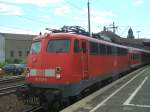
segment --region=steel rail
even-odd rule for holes
[[[2,96],[15,93],[16,89],[17,88],[23,86],[23,84],[18,85],[10,86],[3,88],[1,88],[0,91],[0,96]]]
[[[9,83],[13,82],[18,81],[24,80],[26,78],[23,76],[16,76],[18,77],[13,77],[5,79],[0,79],[0,84]]]
[[[24,112],[38,112],[43,109],[42,108],[41,106],[35,106],[37,107],[32,107],[23,111]]]

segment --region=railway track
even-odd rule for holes
[[[16,89],[17,88],[23,85],[22,83],[22,85],[18,85],[10,86],[3,88],[0,89],[0,96],[2,96],[10,94],[15,93]]]
[[[25,78],[25,77],[21,75],[19,76],[15,76],[5,79],[0,79],[0,84],[9,83],[17,81],[24,80]]]
[[[42,109],[42,107],[40,106],[36,106],[38,107],[32,107],[23,111],[24,112],[43,112]]]
[[[9,95],[7,94],[12,94],[17,90],[15,89],[23,85],[24,83],[24,76],[18,76],[16,77],[12,77],[7,79],[1,80],[0,81],[0,96]]]

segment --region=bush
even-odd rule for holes
[[[7,59],[6,62],[8,64],[24,64],[25,62],[26,61],[22,59],[18,59],[16,58],[14,59]]]
[[[14,63],[18,64],[22,64],[26,63],[25,60],[21,59],[14,59]]]
[[[4,65],[9,64],[25,64],[27,62],[25,60],[21,59],[8,59],[4,62],[0,62],[0,67],[1,69]]]
[[[13,63],[18,64],[22,61],[19,59],[15,59],[14,58]]]
[[[9,64],[13,63],[13,59],[6,59],[5,63],[8,64]]]
[[[0,68],[1,68],[7,63],[4,62],[0,62]]]

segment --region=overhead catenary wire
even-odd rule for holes
[[[12,26],[8,25],[10,26],[6,25],[8,26],[4,25],[0,25],[0,32],[3,32],[8,33],[8,29],[9,30],[9,34],[10,33],[17,30],[19,31],[19,30],[27,34],[36,34],[36,32],[34,32],[30,29],[27,29],[26,27],[26,29]]]
[[[88,5],[87,9],[88,21],[88,26],[89,36],[91,36],[91,31],[90,18],[90,4],[89,0],[87,0],[87,7]],[[81,8],[76,5],[75,5],[69,1],[67,0],[64,1],[68,4],[69,4],[75,8],[81,11],[82,10],[85,8]],[[96,16],[92,15],[93,18],[96,18],[94,17]]]
[[[64,0],[64,2],[66,2],[68,4],[81,11],[82,10],[84,9],[74,4],[68,0]]]
[[[40,24],[51,24],[47,22],[46,22],[36,19],[32,19],[32,18],[20,15],[14,15],[16,16],[30,21]]]
[[[11,15],[22,19],[23,19],[27,21],[29,21],[33,22],[37,24],[43,25],[43,24],[47,25],[51,23],[48,22],[39,20],[38,18],[33,18],[22,15]],[[80,11],[84,9],[84,8],[79,7],[79,6],[74,4],[68,0],[64,0],[65,3],[69,4],[76,9]],[[13,3],[9,3],[0,1],[0,3],[3,3],[13,5],[11,4],[15,5]],[[95,18],[94,15],[91,14],[92,17]],[[85,6],[86,6],[86,5],[85,4]],[[88,11],[87,12],[88,14]]]
[[[50,23],[43,21],[36,19],[38,18],[34,19],[26,16],[20,15],[8,15],[12,17],[17,17],[22,18],[26,20],[31,21],[38,24],[50,24]],[[9,3],[1,1],[0,2],[1,3],[3,4],[14,5],[14,3]]]

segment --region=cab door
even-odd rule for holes
[[[82,48],[81,53],[82,51],[81,56],[82,65],[83,79],[85,80],[89,78],[88,69],[88,56],[87,43],[89,41],[85,40],[82,40],[81,43],[81,50]]]

